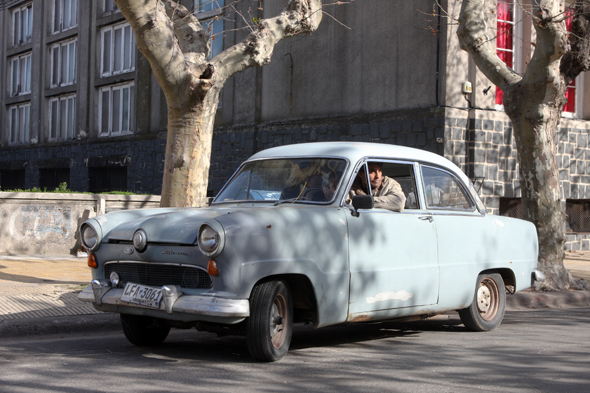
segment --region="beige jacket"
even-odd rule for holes
[[[404,209],[406,198],[398,182],[386,176],[384,176],[380,189],[373,190],[374,208],[383,208],[394,211],[400,212]],[[347,203],[351,204],[352,198],[355,195],[359,194],[364,195],[364,193],[358,193],[358,189],[362,190],[361,184],[357,179],[352,186],[347,199]]]

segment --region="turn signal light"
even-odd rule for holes
[[[216,262],[212,259],[208,261],[207,272],[209,275],[217,277],[219,275],[219,271]]]
[[[91,268],[98,268],[98,264],[94,255],[95,254],[90,253],[88,257],[88,266]]]

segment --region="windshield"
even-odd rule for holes
[[[333,200],[341,180],[346,164],[345,159],[323,158],[284,158],[280,159],[271,159],[246,162],[213,202],[246,201],[274,201],[278,203],[287,202],[329,202]]]

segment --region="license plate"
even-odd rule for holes
[[[120,299],[125,302],[126,302],[140,305],[153,308],[159,308],[162,295],[162,289],[131,283],[127,283],[124,289],[124,292]]]

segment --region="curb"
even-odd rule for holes
[[[120,320],[118,314],[106,313],[100,313],[102,314],[50,317],[31,318],[27,318],[12,320],[0,320],[0,338],[65,334],[76,333],[121,331]]]
[[[562,308],[585,307],[590,306],[590,291],[563,291],[559,292],[521,292],[514,295],[507,296],[506,301],[506,310],[512,311],[517,310],[537,309],[548,308]]]
[[[0,320],[0,338],[13,338],[30,336],[55,335],[76,333],[121,332],[120,320],[118,314],[108,313],[99,313],[101,314],[64,316],[52,317],[26,318],[11,320]],[[586,307],[590,306],[590,291],[564,291],[562,292],[547,292],[543,293],[529,292],[523,292],[507,296],[506,301],[506,311],[517,311],[548,308],[563,308]]]

